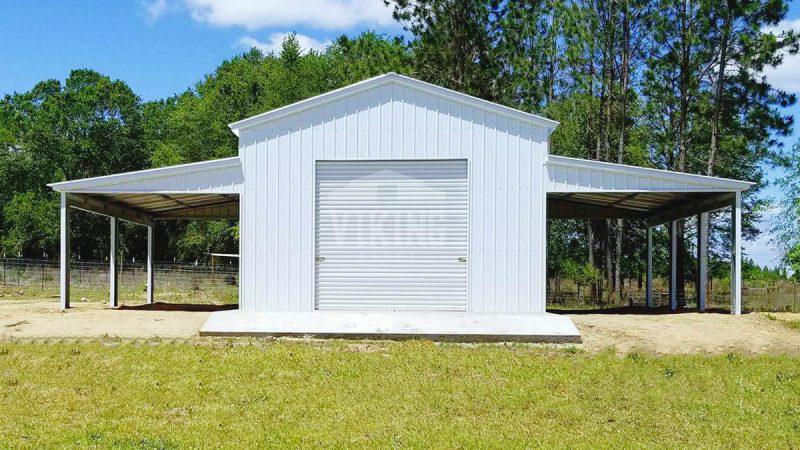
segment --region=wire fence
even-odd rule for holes
[[[154,262],[154,295],[157,301],[184,303],[236,303],[238,299],[238,260],[232,259],[210,263]],[[59,261],[17,258],[0,258],[0,296],[7,298],[40,298],[59,297]],[[71,301],[107,301],[109,285],[109,262],[97,261],[70,261]],[[118,268],[118,290],[121,303],[140,303],[146,301],[146,262],[130,260],[120,262]]]
[[[210,303],[233,304],[238,302],[238,260],[234,258],[217,258],[209,262],[155,262],[155,301],[174,303]],[[46,259],[0,258],[0,299],[28,299],[57,298],[59,294],[59,261]],[[800,312],[800,286],[794,283],[782,282],[765,285],[745,280],[743,292],[743,309],[751,311],[787,311]],[[104,261],[76,261],[70,263],[71,301],[108,301],[109,265]],[[547,303],[549,308],[566,309],[598,309],[625,306],[645,306],[644,290],[628,289],[621,300],[611,297],[593,298],[584,291],[582,296],[573,289],[563,289],[556,293],[548,291]],[[146,262],[129,260],[120,262],[118,268],[120,303],[143,303],[146,299]],[[731,296],[727,290],[716,288],[708,296],[707,305],[708,309],[729,309]],[[655,306],[669,306],[669,293],[657,284],[653,296]],[[696,308],[696,297],[690,288],[683,302],[690,308]],[[727,286],[723,281],[716,286]]]
[[[748,286],[746,279],[742,293],[742,308],[746,311],[800,312],[800,286],[794,283],[782,282],[767,286]],[[598,309],[628,306],[646,306],[646,293],[642,290],[624,292],[622,300],[612,297],[594,298],[589,295],[580,295],[576,292],[562,291],[557,294],[551,291],[548,292],[547,303],[549,308],[564,309]],[[708,294],[706,302],[707,309],[730,309],[730,290],[719,290]],[[668,291],[663,289],[656,289],[653,293],[653,307],[665,307],[670,305],[670,296]],[[684,305],[688,308],[697,308],[697,297],[693,291],[688,289],[687,294],[678,298],[678,303]]]

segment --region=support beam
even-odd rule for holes
[[[118,219],[115,217],[110,217],[110,237],[109,260],[109,295],[110,307],[115,308],[119,306],[118,291],[117,250],[118,252]]]
[[[150,224],[147,228],[147,297],[146,302],[150,304],[154,303],[154,271],[153,248],[154,226]]]
[[[647,250],[646,273],[646,307],[653,307],[652,288],[652,265],[653,256],[652,231],[652,227],[647,227]]]
[[[741,192],[736,192],[735,198],[732,205],[732,218],[731,222],[732,242],[731,269],[731,274],[730,278],[731,284],[731,313],[735,315],[740,315],[742,310],[741,287],[741,223],[742,219],[741,212]]]
[[[696,215],[704,212],[708,212],[728,207],[734,198],[734,193],[730,192],[718,193],[711,193],[706,197],[699,201],[683,202],[676,206],[662,210],[654,214],[647,219],[647,226],[653,226]]]
[[[117,218],[142,225],[148,225],[153,221],[152,217],[146,214],[122,206],[116,203],[81,194],[66,194],[71,205],[76,208],[90,212]]]
[[[708,213],[701,213],[697,218],[698,229],[697,233],[698,238],[697,249],[698,270],[697,291],[698,310],[705,311],[707,303],[708,269],[708,245],[709,217]]]
[[[673,220],[670,224],[670,309],[674,311],[677,309],[677,243],[677,238],[678,222]]]
[[[615,207],[609,207],[570,200],[563,198],[547,199],[547,219],[565,219],[569,218],[574,219],[584,218],[589,219],[621,218],[626,219],[640,219],[644,217],[644,213],[634,210]]]
[[[70,240],[70,206],[66,194],[62,193],[60,197],[60,305],[61,309],[66,309],[70,307],[70,255],[71,251]]]

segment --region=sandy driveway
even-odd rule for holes
[[[746,354],[777,353],[800,354],[800,330],[791,329],[782,321],[769,319],[800,320],[800,314],[784,313],[752,313],[736,316],[725,313],[706,313],[687,312],[676,314],[569,314],[581,333],[584,347],[591,351],[596,351],[611,347],[622,353],[634,351],[662,354],[706,353],[713,354],[735,352]]]
[[[737,317],[719,313],[687,313],[676,314],[568,314],[581,331],[584,348],[593,352],[612,347],[622,353],[633,351],[662,354],[679,353],[724,353],[735,351],[746,354],[775,353],[800,354],[800,330],[792,330],[779,320],[771,320],[765,314],[752,313]],[[61,312],[56,301],[0,302],[0,339],[18,338],[99,337],[109,336],[128,338],[199,338],[198,331],[211,312],[219,307],[199,305],[190,309],[180,305],[155,304],[149,307],[141,306],[113,310],[100,303],[77,303],[69,311]],[[772,317],[800,320],[800,314],[773,313]]]
[[[93,302],[75,303],[68,311],[61,311],[57,302],[32,301],[28,302],[14,301],[12,302],[0,302],[0,338],[90,337],[100,337],[109,336],[131,338],[163,337],[170,338],[185,338],[197,336],[197,332],[209,315],[209,311],[180,311],[159,309],[157,303],[155,309],[122,308],[118,310],[108,308],[105,304]]]

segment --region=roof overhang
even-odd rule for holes
[[[743,181],[582,159],[553,156],[548,156],[547,167],[547,206],[548,218],[600,219],[643,219],[651,226],[731,206],[737,193],[749,189],[754,183]]]
[[[242,130],[254,127],[336,101],[355,94],[373,89],[388,84],[396,84],[404,86],[458,103],[467,104],[473,107],[518,120],[546,129],[549,135],[556,128],[559,122],[505,106],[396,73],[390,72],[328,92],[279,108],[229,124],[229,128],[238,136]]]
[[[243,174],[239,157],[230,158],[151,169],[49,184],[52,189],[66,195],[68,203],[71,207],[120,218],[132,222],[146,224],[158,219],[215,219],[238,218],[239,210],[239,194],[242,188]]]

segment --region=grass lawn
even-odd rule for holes
[[[689,356],[653,357],[634,354],[625,357],[525,346],[477,346],[437,345],[427,342],[382,343],[265,341],[240,339],[193,342],[144,341],[0,343],[0,447],[115,446],[129,448],[167,448],[193,446],[362,447],[366,446],[499,447],[557,446],[562,447],[631,446],[788,447],[800,445],[800,360],[791,357]]]

